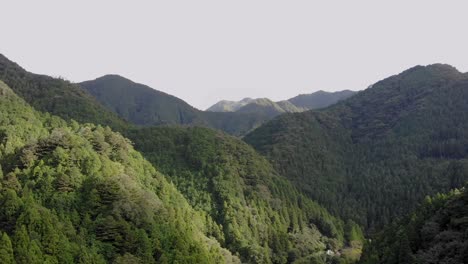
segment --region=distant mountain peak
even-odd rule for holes
[[[434,64],[430,64],[425,66],[421,65],[418,65],[410,68],[404,71],[400,74],[398,75],[404,76],[414,74],[426,73],[429,74],[435,74],[439,76],[455,77],[461,75],[461,73],[458,69],[451,65],[447,64],[440,63],[436,63]]]
[[[207,111],[216,112],[261,112],[265,113],[269,116],[275,116],[282,113],[291,112],[300,112],[312,109],[324,108],[339,101],[347,98],[355,93],[354,91],[348,90],[334,92],[330,92],[319,90],[311,94],[301,94],[291,99],[275,102],[268,98],[258,98],[254,99],[247,97],[239,101],[234,101],[222,100],[207,109]]]

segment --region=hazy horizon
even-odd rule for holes
[[[468,71],[468,61],[463,54],[468,44],[468,38],[463,33],[468,20],[464,13],[468,8],[468,3],[458,2],[445,3],[436,1],[394,1],[384,4],[373,1],[334,2],[313,3],[306,1],[283,2],[275,1],[238,1],[234,2],[198,1],[145,2],[85,1],[71,3],[55,0],[39,1],[10,1],[3,4],[5,12],[0,18],[0,22],[5,25],[0,52],[31,72],[63,77],[74,82],[89,80],[108,74],[117,74],[180,98],[192,105],[203,110],[221,100],[236,101],[246,97],[256,98],[267,97],[276,101],[318,91],[361,90],[382,79],[417,65],[448,63],[463,72]]]

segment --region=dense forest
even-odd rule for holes
[[[139,150],[159,169],[164,172],[186,197],[194,208],[204,212],[218,224],[213,235],[234,252],[240,252],[241,256],[249,256],[248,262],[263,263],[270,257],[275,263],[295,262],[306,263],[323,259],[326,250],[342,253],[342,262],[355,260],[359,255],[363,240],[363,234],[358,225],[351,221],[344,223],[329,214],[325,209],[301,194],[288,182],[274,171],[269,163],[249,146],[238,139],[209,129],[163,127],[134,130],[130,136]]]
[[[262,153],[268,157],[279,173],[287,177],[300,189],[316,201],[344,219],[353,219],[371,232],[389,222],[395,217],[409,213],[425,196],[448,191],[452,188],[461,187],[468,177],[468,77],[449,65],[431,65],[426,67],[418,66],[379,82],[352,97],[324,110],[282,115],[247,135],[244,139]]]
[[[465,189],[458,190],[456,189],[446,194],[438,194],[433,197],[427,197],[421,206],[414,212],[405,218],[392,224],[379,234],[376,239],[368,243],[360,263],[365,264],[381,263],[386,264],[409,263],[468,263],[468,195]]]
[[[0,183],[1,263],[156,263],[213,263],[239,261],[226,250],[221,248],[216,240],[207,238],[202,216],[192,209],[183,196],[132,147],[127,139],[107,128],[91,125],[81,125],[76,122],[66,122],[59,118],[36,112],[17,96],[4,84],[0,83]]]

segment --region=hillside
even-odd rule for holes
[[[345,219],[350,218],[365,226],[371,231],[391,221],[394,217],[408,213],[426,196],[461,186],[467,180],[468,154],[468,77],[449,65],[436,64],[427,66],[418,66],[381,81],[350,98],[323,110],[283,115],[269,122],[247,135],[244,139],[267,157],[281,174],[289,178],[300,189],[331,211]]]
[[[192,107],[182,100],[173,96],[150,88],[144,85],[138,84],[120,76],[116,75],[107,75],[91,81],[83,82],[79,84],[105,106],[126,120],[128,120],[135,124],[140,125],[171,124],[181,124],[202,123],[199,111]]]
[[[465,231],[468,230],[468,196],[465,189],[460,190],[455,190],[447,194],[439,194],[432,198],[428,196],[424,203],[413,213],[409,216],[395,223],[387,228],[378,235],[376,239],[366,245],[365,251],[360,263],[364,264],[385,263],[468,263],[468,238]]]
[[[135,83],[123,77],[116,75],[108,75],[97,79],[80,83],[79,85],[85,89],[107,108],[126,120],[132,123],[143,126],[166,125],[191,125],[208,127],[218,129],[234,135],[243,135],[264,122],[267,118],[261,114],[251,113],[237,113],[205,112],[194,108],[182,100],[171,95],[156,90],[142,84]]]
[[[4,81],[13,91],[36,109],[40,111],[49,112],[68,120],[73,119],[79,122],[87,122],[108,125],[119,131],[125,129],[128,125],[126,122],[110,111],[109,111],[91,96],[78,86],[62,79],[54,78],[48,76],[35,74],[28,72],[15,63],[11,61],[0,53],[0,80]]]
[[[293,186],[277,173],[269,163],[249,146],[238,139],[209,129],[199,128],[186,128],[163,127],[134,130],[131,135],[137,148],[158,168],[167,174],[193,207],[206,213],[206,217],[212,219],[218,224],[213,226],[212,235],[233,252],[239,253],[243,261],[251,263],[309,263],[313,260],[320,264],[330,258],[325,255],[327,248],[336,251],[346,248],[347,254],[343,254],[342,259],[351,261],[359,255],[363,237],[359,227],[352,222],[345,223],[329,214],[325,209],[301,194]]]
[[[53,136],[51,145],[42,145],[40,137],[21,130],[22,125],[36,123],[32,118],[16,118],[16,114],[34,111],[27,106],[23,109],[13,108],[20,100],[14,95],[16,101],[9,104],[3,104],[6,124],[19,120],[23,122],[16,127],[15,123],[7,129],[0,128],[8,139],[0,149],[10,149],[13,142],[24,144],[24,155],[0,155],[0,163],[6,176],[11,171],[17,172],[18,161],[31,160],[32,167],[24,167],[28,173],[33,173],[32,180],[42,183],[41,177],[47,178],[51,183],[42,189],[34,187],[34,195],[48,198],[39,204],[58,214],[56,224],[69,223],[65,220],[72,217],[73,229],[68,226],[60,231],[83,232],[81,243],[96,245],[90,249],[97,263],[114,261],[118,263],[133,262],[137,258],[148,264],[153,261],[172,263],[177,261],[183,263],[226,263],[242,261],[249,263],[307,263],[313,260],[318,263],[325,263],[334,259],[326,254],[326,250],[346,250],[341,260],[351,264],[360,253],[363,238],[359,226],[349,221],[345,223],[329,214],[325,209],[301,194],[274,170],[270,164],[249,146],[240,140],[206,128],[138,128],[129,126],[121,132],[133,140],[136,149],[141,150],[156,168],[168,176],[161,175],[133,149],[128,140],[106,128],[90,124],[83,126],[73,121],[68,123],[49,114],[33,113],[44,118],[37,122],[46,127],[44,137]],[[160,208],[148,222],[137,222],[136,219],[151,214],[153,203]],[[15,236],[15,229],[2,229],[0,235],[10,238]],[[48,166],[40,176],[35,176],[38,170],[36,162]],[[80,246],[73,236],[67,236],[72,248]],[[13,136],[14,131],[30,139],[26,140]],[[85,253],[70,252],[73,259],[78,258],[77,254]],[[142,244],[132,236],[143,237]],[[41,132],[40,127],[32,127],[32,131]],[[41,252],[45,250],[41,243],[37,242]],[[60,143],[64,134],[67,138],[65,143]],[[68,135],[77,141],[68,142]],[[50,200],[48,195],[52,195],[57,201]],[[99,234],[96,239],[90,236],[95,233]],[[32,259],[23,260],[18,263],[26,263]],[[13,239],[12,249],[17,247]],[[33,259],[43,260],[39,255]],[[167,184],[166,177],[173,182]]]
[[[0,235],[0,263],[203,263],[238,262],[227,250],[221,248],[216,240],[205,235],[204,218],[191,207],[180,193],[131,146],[127,139],[107,128],[93,125],[81,125],[76,122],[67,122],[57,117],[36,112],[21,99],[16,96],[4,83],[0,82]]]

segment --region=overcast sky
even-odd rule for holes
[[[301,93],[309,93],[319,90],[335,91],[345,89],[360,90],[381,79],[418,64],[424,65],[439,62],[452,64],[461,71],[468,71],[468,1],[385,1],[327,1],[261,1],[249,0],[223,1],[219,0],[207,1],[121,1],[91,0],[69,1],[59,0],[23,1],[1,0],[0,33],[0,52],[30,71],[61,77],[77,82],[92,79],[111,73],[118,74],[181,98],[198,108],[204,109],[221,99],[238,100],[244,97],[268,97],[275,100],[287,99]]]

